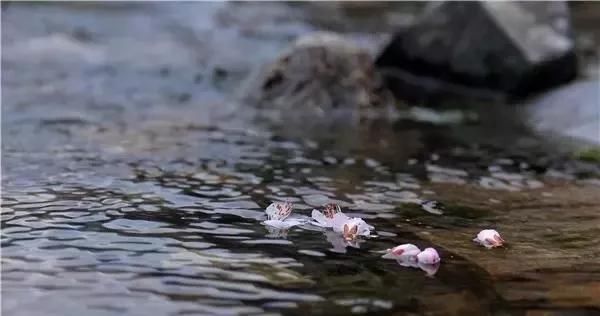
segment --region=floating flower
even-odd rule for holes
[[[287,229],[294,226],[304,224],[305,220],[297,218],[290,218],[293,208],[292,204],[288,202],[282,203],[278,203],[276,202],[271,204],[267,207],[265,211],[267,215],[268,219],[262,223],[280,229]]]
[[[432,276],[436,274],[440,265],[440,258],[434,248],[428,248],[422,251],[416,246],[412,244],[403,244],[391,249],[387,249],[387,253],[382,257],[388,259],[395,259],[398,264],[404,267],[417,268],[426,272],[427,276]]]
[[[312,224],[322,227],[332,227],[333,223],[333,219],[335,214],[341,213],[341,209],[338,205],[333,203],[330,203],[325,205],[322,212],[315,209],[312,211],[311,216],[313,220]]]
[[[333,228],[334,232],[343,234],[343,237],[347,240],[353,240],[358,236],[369,236],[371,230],[375,228],[369,225],[363,220],[360,218],[352,218],[341,212],[341,208],[337,204],[329,203],[323,207],[322,212],[315,209],[312,211],[311,216],[313,220],[311,223],[316,226],[329,228],[329,227]]]
[[[422,251],[418,247],[412,244],[403,244],[387,250],[387,253],[381,258],[392,259],[404,259],[416,261],[416,256]]]
[[[417,262],[420,264],[430,265],[439,263],[441,259],[437,251],[433,248],[427,248],[421,252],[417,255]]]
[[[342,213],[335,213],[332,222],[332,227],[335,232],[343,234],[344,238],[348,239],[351,238],[355,238],[358,236],[370,236],[370,231],[375,227],[369,225],[363,220],[360,218],[352,218]]]
[[[472,240],[482,245],[489,249],[490,248],[499,247],[503,246],[504,242],[505,242],[497,231],[492,229],[487,229],[479,232],[475,239]]]
[[[267,215],[269,220],[279,220],[283,221],[284,220],[291,215],[291,213],[293,209],[293,205],[289,202],[282,203],[274,202],[267,207],[265,211]]]

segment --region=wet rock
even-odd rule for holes
[[[334,108],[343,108],[347,109],[366,108],[383,105],[389,102],[391,95],[384,87],[381,79],[374,69],[374,62],[368,51],[341,36],[334,33],[317,32],[299,38],[273,62],[265,67],[258,75],[250,77],[243,98],[262,107],[312,109],[324,110]]]
[[[500,92],[513,97],[521,97],[569,81],[575,77],[577,68],[568,8],[565,2],[482,2],[440,2],[432,3],[414,25],[396,35],[378,58],[377,63],[379,67],[398,69],[413,75],[426,77],[461,86]]]
[[[578,81],[555,90],[536,97],[525,104],[524,110],[529,123],[534,129],[543,134],[552,134],[600,146],[600,81],[596,80],[589,80],[587,81]]]

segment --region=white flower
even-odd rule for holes
[[[292,204],[288,202],[282,203],[278,203],[276,202],[271,204],[267,207],[265,211],[269,220],[262,222],[266,225],[274,227],[280,229],[287,229],[294,226],[304,224],[306,220],[299,218],[290,218],[293,208]]]
[[[505,242],[497,231],[492,229],[487,229],[480,232],[479,232],[475,239],[473,239],[473,241],[482,245],[489,249],[490,248],[498,247],[503,246],[504,242]]]
[[[328,227],[326,228],[332,227],[334,215],[341,212],[341,208],[335,204],[331,203],[324,206],[322,213],[316,209],[312,210],[311,216],[313,220],[312,224],[322,227]]]
[[[419,264],[422,264],[429,265],[438,263],[441,260],[439,255],[435,249],[433,248],[427,248],[421,252],[417,255],[417,260]]]
[[[332,227],[335,233],[342,233],[346,240],[352,240],[359,236],[370,236],[370,230],[373,229],[373,226],[368,225],[365,221],[360,218],[352,218],[342,213],[336,213],[333,218],[332,223]]]
[[[364,221],[359,218],[347,218],[339,221],[341,223],[334,223],[333,231],[337,233],[341,233],[345,240],[353,240],[360,236],[370,236],[371,232]]]
[[[416,246],[412,244],[403,244],[386,250],[386,254],[382,256],[382,258],[391,259],[395,259],[400,266],[412,268],[418,268],[426,272],[427,276],[433,276],[438,271],[440,264],[440,257],[436,250],[432,248],[427,248],[422,251]]]
[[[369,225],[363,220],[360,218],[352,218],[341,212],[341,208],[335,204],[332,203],[325,205],[321,211],[314,209],[311,214],[313,221],[310,223],[316,226],[328,228],[332,228],[334,232],[341,233],[346,240],[353,240],[358,236],[369,236],[374,227]]]
[[[334,214],[334,216],[331,221],[332,227],[334,231],[338,233],[342,233],[344,225],[348,223],[348,222],[352,219],[343,213],[336,213],[338,214]]]
[[[392,259],[403,259],[416,261],[416,256],[422,251],[418,247],[412,244],[403,244],[387,250],[387,253],[381,258]]]
[[[278,220],[282,221],[286,219],[291,213],[293,209],[293,208],[292,204],[288,202],[282,203],[274,202],[267,207],[265,211],[269,220]]]

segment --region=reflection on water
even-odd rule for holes
[[[217,32],[208,21],[194,17],[215,14],[225,4],[204,4],[181,9],[153,10],[151,4],[114,12],[101,10],[93,20],[87,16],[93,9],[16,5],[3,12],[3,46],[2,171],[2,312],[12,315],[203,314],[345,314],[349,313],[457,315],[594,312],[600,309],[599,291],[600,221],[598,187],[579,179],[597,176],[597,168],[546,154],[543,142],[512,126],[462,125],[376,119],[353,121],[335,117],[307,120],[299,119],[291,113],[257,112],[225,99],[223,92],[197,76],[208,73],[189,51],[189,37]],[[279,232],[261,224],[265,219],[264,208],[272,201],[293,201],[296,214],[309,216],[312,208],[328,202],[339,203],[348,215],[362,217],[376,227],[376,237],[350,244],[331,232],[303,225]],[[381,258],[381,251],[403,243],[439,249],[443,264],[418,270]],[[487,226],[497,228],[508,242],[506,249],[487,250],[472,243],[473,235]],[[240,45],[264,44],[264,52],[275,52],[287,37],[266,34],[258,26],[252,36],[266,35]],[[90,41],[61,36],[78,27],[90,31]],[[125,54],[124,45],[135,45],[135,51],[152,51],[156,60]],[[225,32],[212,48],[228,46],[220,42],[247,36]],[[297,21],[296,27],[282,28],[281,33],[302,32],[310,27]],[[246,18],[251,20],[253,7],[242,5]],[[113,28],[129,18],[132,28]],[[45,16],[26,23],[24,15]],[[176,97],[189,92],[189,99]],[[125,44],[135,34],[136,42]],[[174,48],[181,56],[170,56]]]

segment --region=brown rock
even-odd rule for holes
[[[251,78],[244,98],[263,107],[314,109],[323,110],[334,108],[344,108],[349,109],[368,108],[382,105],[390,101],[390,94],[383,86],[382,80],[375,71],[373,60],[369,53],[352,42],[334,33],[317,32],[299,38],[272,63],[266,66],[258,76]]]

